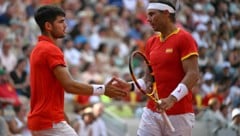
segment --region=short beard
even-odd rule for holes
[[[55,34],[57,33],[52,32],[52,34],[53,38],[58,39],[64,38],[65,36],[65,34],[61,35]]]

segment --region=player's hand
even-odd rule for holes
[[[173,107],[173,106],[177,101],[177,100],[174,96],[170,95],[166,98],[161,99],[161,103],[159,104],[157,104],[157,108],[158,112],[161,112],[169,109]]]
[[[131,88],[131,84],[118,78],[115,77],[113,78],[114,80],[112,84],[117,87],[120,88],[125,91],[129,92],[129,91]]]
[[[104,94],[111,98],[117,98],[119,99],[127,96],[128,95],[128,91],[125,90],[129,89],[128,90],[130,89],[128,83],[114,77],[114,78],[111,79],[105,86],[105,92]]]

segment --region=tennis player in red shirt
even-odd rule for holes
[[[90,85],[81,83],[74,80],[71,77],[64,61],[64,57],[62,52],[56,43],[56,40],[64,37],[66,28],[65,18],[65,14],[63,10],[58,7],[47,5],[49,6],[43,6],[38,9],[35,14],[35,19],[40,28],[42,35],[39,37],[37,45],[33,49],[30,59],[30,69],[31,93],[30,108],[30,112],[28,116],[28,127],[32,132],[33,136],[74,136],[78,136],[75,132],[66,122],[64,111],[64,90],[70,93],[76,94],[93,95],[100,95],[104,94],[110,97],[124,97],[127,95],[125,91],[114,86],[113,87],[113,82],[118,83],[122,81],[114,78],[105,85]]]
[[[154,31],[159,33],[154,35],[148,39],[145,48],[145,54],[151,65],[154,73],[157,86],[158,94],[162,101],[161,105],[156,105],[155,101],[149,100],[146,107],[143,112],[139,127],[137,132],[138,136],[191,136],[195,118],[193,111],[192,100],[192,94],[191,89],[197,82],[199,78],[198,57],[198,52],[196,43],[190,33],[189,33],[183,29],[176,26],[175,17],[176,10],[175,5],[177,4],[169,2],[172,0],[157,0],[153,1],[150,1],[147,10],[147,14],[148,20]],[[171,132],[161,116],[158,112],[162,112],[160,111],[165,110],[176,132]]]

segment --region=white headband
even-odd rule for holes
[[[169,13],[175,13],[175,12],[174,8],[173,8],[170,6],[166,4],[162,3],[149,3],[148,8],[147,6],[147,10],[152,9],[164,11],[164,10],[168,10]]]

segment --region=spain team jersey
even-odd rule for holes
[[[44,129],[51,128],[53,123],[57,123],[64,120],[64,90],[60,83],[54,75],[53,70],[56,66],[60,65],[65,66],[64,57],[62,52],[59,47],[56,46],[48,37],[44,36],[40,36],[38,43],[34,48],[31,54],[30,61],[30,66],[31,70],[30,71],[31,91],[30,108],[30,112],[28,116],[28,126],[30,130],[40,130]]]
[[[179,28],[171,34],[164,40],[162,40],[160,35],[155,35],[148,40],[146,44],[145,51],[146,56],[150,62],[156,79],[157,86],[159,98],[164,98],[168,97],[181,81],[185,74],[182,65],[182,61],[183,61],[193,55],[198,55],[197,46],[196,42],[188,32]],[[182,99],[178,102],[170,109],[165,112],[170,115],[189,113],[193,112],[192,102],[192,94],[190,89],[189,93]],[[156,106],[153,100],[148,100],[147,107],[152,110],[156,112]]]

